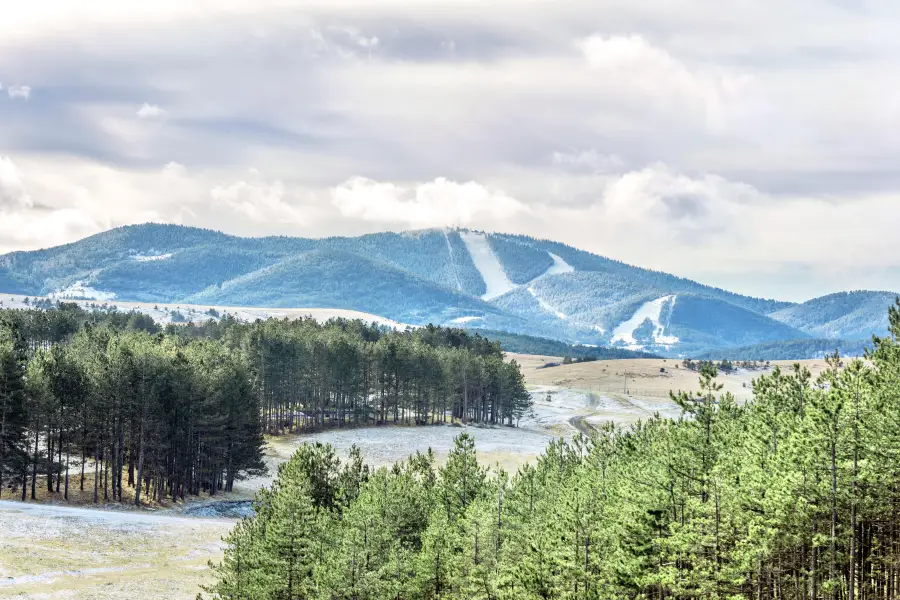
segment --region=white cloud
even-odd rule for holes
[[[552,155],[552,160],[554,164],[565,168],[584,169],[597,173],[603,173],[613,171],[620,171],[625,165],[624,161],[618,156],[614,154],[604,155],[592,149],[575,152],[565,152],[555,151]]]
[[[638,99],[658,105],[673,105],[677,109],[697,106],[705,112],[708,128],[719,129],[726,126],[730,111],[745,98],[752,80],[749,76],[710,72],[699,67],[693,68],[674,57],[668,52],[649,43],[644,37],[635,34],[624,36],[604,36],[595,34],[575,42],[595,76]]]
[[[489,189],[475,182],[458,183],[443,178],[409,187],[357,177],[351,179],[332,190],[332,202],[344,216],[357,218],[374,223],[400,223],[414,228],[454,225],[471,225],[483,219],[492,221],[515,217],[529,211],[527,206],[499,191]]]
[[[145,103],[136,111],[136,116],[142,119],[146,119],[150,120],[157,119],[161,119],[167,116],[167,112],[159,106]]]
[[[306,221],[302,211],[293,206],[287,199],[287,195],[284,184],[280,181],[270,182],[249,182],[241,180],[229,184],[216,186],[209,192],[212,199],[232,210],[241,218],[248,218],[257,223],[264,223],[273,220],[283,223],[302,224]]]
[[[74,239],[80,232],[151,219],[214,227],[240,234],[355,234],[381,229],[461,224],[551,237],[628,261],[715,281],[745,272],[765,294],[766,276],[788,262],[813,271],[854,259],[861,274],[895,260],[888,244],[900,205],[900,138],[893,133],[900,114],[900,67],[895,59],[900,13],[881,1],[856,11],[846,2],[760,0],[703,6],[687,0],[630,0],[546,2],[430,0],[412,5],[401,0],[235,0],[216,2],[101,0],[75,4],[65,0],[40,0],[8,10],[0,22],[0,72],[9,81],[26,81],[41,94],[0,126],[0,147],[15,159],[20,186],[3,185],[3,209],[14,206],[20,236],[0,235],[2,249],[30,248]],[[45,237],[25,225],[66,210],[84,216],[77,228]],[[897,287],[894,279],[871,276],[877,287]],[[33,207],[22,208],[23,189]]]
[[[10,99],[16,99],[29,100],[31,95],[31,87],[27,85],[12,85],[7,88],[7,93]]]
[[[9,157],[0,156],[0,212],[5,212],[18,209],[32,208],[33,203],[25,188],[21,172]]]

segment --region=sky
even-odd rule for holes
[[[900,168],[900,4],[892,0],[689,0],[415,0],[156,0],[32,0],[0,4],[0,253],[53,246],[126,224],[154,221],[208,227],[239,235],[355,235],[375,231],[457,227],[551,238],[610,257],[752,295],[799,301],[843,289],[900,289]]]

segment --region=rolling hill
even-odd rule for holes
[[[830,340],[856,340],[887,331],[886,309],[895,296],[887,292],[856,292],[831,295],[800,304],[744,296],[665,273],[640,268],[556,242],[523,236],[454,229],[441,229],[316,239],[282,237],[241,238],[214,231],[173,225],[147,224],[114,229],[67,245],[30,252],[16,252],[0,256],[0,292],[65,298],[282,308],[328,308],[357,310],[412,324],[435,323],[554,339],[562,342],[643,351],[670,356],[696,355],[773,344],[780,348],[821,348]]]

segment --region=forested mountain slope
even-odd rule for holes
[[[829,296],[800,305],[744,296],[664,273],[638,268],[557,242],[522,236],[453,229],[442,229],[315,239],[284,237],[242,238],[207,230],[170,225],[148,224],[115,229],[61,247],[0,255],[0,292],[61,298],[89,297],[104,300],[307,308],[319,307],[360,310],[417,325],[434,323],[547,337],[570,343],[607,346],[678,356],[763,343],[812,338],[861,339],[886,330],[884,310],[894,294],[867,292]]]
[[[833,294],[814,299],[807,302],[771,313],[771,317],[790,326],[803,330],[817,337],[828,338],[858,339],[869,338],[874,334],[885,336],[888,331],[887,309],[892,305],[897,297],[897,293],[872,291],[853,291]]]

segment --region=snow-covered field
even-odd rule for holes
[[[235,307],[211,305],[167,304],[140,302],[130,302],[111,300],[98,300],[70,299],[66,296],[58,296],[49,299],[75,303],[87,309],[93,304],[105,303],[109,306],[114,306],[121,312],[137,311],[149,315],[156,321],[164,324],[171,323],[174,315],[181,315],[186,321],[197,322],[205,322],[211,318],[210,309],[221,315],[229,314],[240,320],[248,321],[270,318],[294,318],[309,317],[321,322],[334,318],[360,319],[368,323],[373,322],[396,329],[405,329],[412,326],[376,315],[353,310],[313,308],[279,309],[248,307]],[[45,297],[0,293],[0,308],[28,308],[24,301],[28,297],[30,304]],[[93,290],[86,296],[76,296],[80,298],[111,293]],[[90,288],[79,288],[82,292]]]
[[[70,298],[83,298],[95,301],[106,302],[114,300],[117,295],[113,292],[98,290],[91,287],[81,281],[77,281],[68,287],[49,294],[50,300],[66,300]]]
[[[195,597],[201,584],[208,581],[207,561],[219,559],[222,551],[221,539],[233,525],[232,520],[179,518],[143,512],[137,513],[115,510],[100,510],[0,501],[0,598],[58,599],[137,598],[144,600],[190,599]]]

